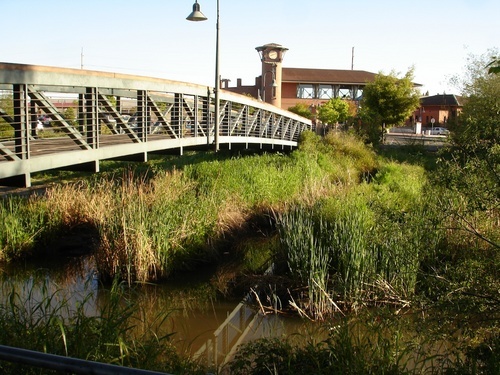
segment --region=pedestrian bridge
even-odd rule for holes
[[[195,84],[156,78],[95,71],[6,63],[0,63],[0,185],[30,187],[32,173],[62,168],[98,172],[100,160],[123,160],[148,161],[148,154],[163,153],[174,153],[182,155],[184,150],[246,149],[253,148],[272,151],[292,150],[297,147],[299,135],[303,130],[314,130],[311,121],[287,111],[249,97],[222,90],[219,95],[219,118],[215,118],[215,100],[212,88]]]

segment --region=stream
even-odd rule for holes
[[[217,365],[221,364],[232,355],[239,344],[261,337],[278,337],[282,335],[303,334],[309,336],[315,325],[296,317],[292,318],[273,314],[263,314],[255,308],[239,300],[223,299],[214,293],[206,277],[199,273],[185,277],[176,277],[169,281],[156,284],[138,285],[132,288],[126,287],[126,297],[138,305],[137,314],[141,321],[153,321],[158,313],[165,313],[169,316],[161,329],[167,331],[162,333],[173,333],[171,340],[180,352],[186,352],[194,356],[203,356],[209,361]],[[5,265],[0,264],[0,300],[2,304],[8,303],[7,297],[14,291],[30,309],[48,295],[53,296],[52,302],[56,307],[62,301],[71,308],[83,303],[86,316],[97,315],[100,304],[107,302],[110,287],[102,285],[90,257],[74,257],[66,259],[30,262]]]

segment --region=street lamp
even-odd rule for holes
[[[219,120],[220,104],[219,100],[220,84],[219,61],[219,0],[217,0],[216,27],[216,49],[215,72],[215,86],[214,90],[215,98],[215,135],[214,139],[215,147],[215,152],[219,152]],[[189,16],[186,19],[190,21],[203,21],[208,20],[200,10],[200,6],[196,0],[193,6],[193,10]]]

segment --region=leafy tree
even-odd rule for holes
[[[366,126],[377,129],[380,135],[381,126],[397,126],[404,122],[419,106],[419,94],[413,83],[413,69],[410,69],[401,79],[393,72],[387,75],[380,73],[376,76],[374,80],[366,85],[363,91],[363,96],[361,104],[360,116]]]
[[[454,77],[454,82],[458,85],[462,92],[464,99],[464,104],[459,123],[455,126],[454,131],[453,140],[456,146],[469,150],[470,152],[483,154],[496,145],[497,145],[500,138],[500,75],[496,74],[490,74],[491,68],[487,62],[492,60],[496,51],[492,50],[481,56],[469,56],[466,68],[462,77]]]
[[[14,131],[11,125],[5,120],[4,116],[9,117],[13,116],[14,111],[13,108],[13,101],[11,95],[0,95],[0,138],[8,138],[13,137]]]
[[[318,118],[322,123],[330,125],[334,125],[340,122],[345,122],[349,115],[350,107],[347,101],[340,98],[331,98],[328,102],[321,105],[318,110]]]
[[[493,74],[500,74],[500,59],[494,57],[492,61],[486,66],[490,69],[488,69],[488,73]]]
[[[451,134],[451,147],[443,150],[437,165],[436,173],[432,174],[432,194],[429,199],[442,214],[442,225],[447,231],[446,241],[448,245],[442,254],[435,254],[431,257],[437,261],[432,267],[434,280],[440,278],[447,281],[448,292],[442,291],[439,304],[457,309],[461,322],[461,328],[481,322],[483,332],[491,331],[493,340],[488,339],[489,334],[480,334],[473,340],[480,343],[475,349],[468,349],[464,368],[456,373],[498,373],[500,328],[499,321],[500,301],[499,297],[500,283],[499,275],[500,261],[500,159],[500,75],[488,73],[488,63],[494,55],[490,52],[482,56],[470,56],[462,77],[454,79],[460,84],[464,103],[463,109]]]
[[[310,120],[313,116],[311,111],[306,103],[298,103],[292,107],[289,107],[288,110],[289,111],[306,118]]]
[[[65,109],[63,115],[62,115],[64,118],[68,123],[69,124],[75,126],[78,124],[76,120],[76,116],[75,111],[73,108],[69,107]]]
[[[462,78],[454,80],[461,83],[464,100],[464,106],[458,122],[455,126],[452,133],[452,146],[444,156],[442,161],[439,175],[443,184],[448,191],[452,191],[455,198],[459,197],[463,205],[460,212],[451,207],[449,216],[455,218],[461,228],[496,249],[500,249],[500,233],[488,227],[487,224],[493,224],[492,228],[497,228],[499,218],[500,196],[500,74],[489,74],[487,61],[491,61],[493,50],[485,55],[477,57],[471,56]]]

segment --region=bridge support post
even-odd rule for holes
[[[137,90],[137,110],[138,116],[137,120],[138,128],[137,134],[139,138],[142,142],[146,142],[147,138],[147,133],[150,121],[149,116],[148,102],[147,100],[148,94],[146,90]]]
[[[29,159],[29,139],[30,131],[28,105],[28,90],[26,84],[13,84],[13,92],[14,120],[13,124],[14,130],[15,154],[21,159]]]
[[[183,138],[184,136],[183,132],[182,109],[183,94],[178,94],[176,93],[174,97],[174,103],[171,114],[171,123],[179,138]]]
[[[203,117],[202,122],[206,124],[205,133],[206,131],[207,141],[207,146],[211,145],[210,144],[211,120],[210,111],[210,90],[207,86],[207,95],[206,99],[203,100]]]
[[[98,135],[99,131],[98,106],[98,91],[96,87],[86,87],[85,102],[85,130],[87,142],[93,149],[99,148],[99,139]]]

